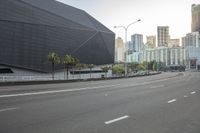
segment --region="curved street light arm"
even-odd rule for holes
[[[141,21],[141,19],[137,19],[139,20],[133,22],[129,24],[126,28],[127,29],[132,25],[140,21]]]

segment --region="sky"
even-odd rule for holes
[[[120,25],[126,26],[132,22],[137,21],[135,20],[141,19],[141,21],[132,25],[128,30],[128,40],[130,40],[130,36],[136,33],[139,34],[143,34],[145,40],[146,36],[153,35],[157,35],[157,26],[169,26],[169,30],[171,38],[180,38],[184,36],[191,31],[191,6],[193,3],[200,4],[200,0],[58,0],[74,7],[84,10],[94,17],[108,28],[113,31],[116,35],[116,37],[121,36],[124,40],[124,30],[121,28],[112,28],[115,26],[122,26]]]

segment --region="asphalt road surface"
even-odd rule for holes
[[[123,79],[74,83],[42,85],[12,86],[0,87],[0,133],[200,133],[200,73],[196,72],[191,72],[177,73],[164,73],[152,76]]]

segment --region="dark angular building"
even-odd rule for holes
[[[50,72],[51,68],[47,60],[47,56],[49,52],[55,52],[62,56],[66,54],[70,54],[79,58],[82,63],[91,63],[96,65],[114,63],[114,41],[115,37],[114,33],[107,28],[91,16],[84,11],[59,2],[54,0],[0,0],[0,65],[3,65],[25,69],[44,72]],[[58,66],[56,69],[60,69],[62,67]]]

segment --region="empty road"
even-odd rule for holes
[[[170,73],[164,73],[152,76],[123,79],[84,82],[38,85],[12,86],[0,87],[0,133],[200,133],[200,73],[196,72],[187,72],[179,73],[174,72]]]

